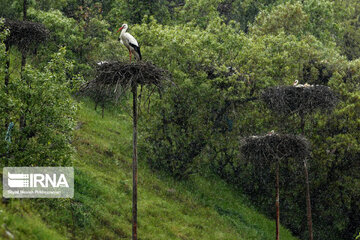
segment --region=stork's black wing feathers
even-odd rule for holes
[[[129,44],[133,49],[134,47],[134,49],[139,55],[140,60],[142,60],[142,57],[140,51],[140,47],[136,45],[129,42]]]

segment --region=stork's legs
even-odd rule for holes
[[[130,64],[131,62],[132,55],[130,50],[129,52],[130,60]]]

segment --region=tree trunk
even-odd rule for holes
[[[24,52],[22,52],[21,65],[21,73],[22,73],[25,67],[26,63],[26,53]]]
[[[25,50],[23,53],[22,51],[21,66],[21,76],[22,76],[26,63],[26,55]],[[26,127],[26,117],[25,112],[24,114],[20,116],[20,128],[22,129]],[[23,20],[24,22],[27,18],[27,0],[23,0]]]
[[[5,75],[4,83],[5,85],[5,91],[8,92],[8,89],[7,88],[9,83],[10,73],[10,47],[8,43],[6,44],[5,45],[6,49],[6,53],[7,57],[6,56]]]
[[[311,209],[310,192],[309,181],[308,172],[307,163],[307,159],[305,159],[304,162],[304,167],[306,182],[306,195],[307,213],[307,220],[308,224],[309,238],[311,240],[313,240],[312,220],[312,213]]]
[[[8,87],[10,75],[10,46],[7,42],[7,44],[5,44],[6,50],[6,56],[5,73],[4,83],[5,89],[5,93],[8,93]],[[9,123],[9,118],[6,118],[5,121],[5,131],[8,127]]]
[[[24,22],[27,18],[27,0],[23,0],[23,20]]]
[[[134,82],[132,87],[133,101],[133,209],[133,213],[132,232],[132,240],[137,240],[137,84],[138,83]]]
[[[300,121],[301,119],[300,124],[301,134],[304,135],[305,127],[305,121],[304,114],[300,113],[299,115],[300,117]]]
[[[26,113],[28,110],[27,108],[24,113],[21,115],[19,120],[20,124],[20,129],[22,129],[26,127]],[[23,76],[23,72],[25,68],[26,62],[26,53],[24,52],[22,52],[21,67],[21,76]],[[27,84],[29,85],[28,81]]]
[[[280,212],[279,195],[279,161],[277,161],[276,172],[276,240],[279,240],[279,236],[280,220]]]
[[[102,118],[104,118],[104,113],[105,103],[103,102],[101,106],[102,108]]]

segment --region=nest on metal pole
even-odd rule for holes
[[[154,86],[161,89],[169,78],[168,72],[160,68],[149,62],[143,62],[145,61],[131,63],[118,61],[114,61],[112,62],[102,62],[102,64],[98,65],[96,71],[96,75],[94,79],[84,84],[80,89],[80,94],[91,97],[94,101],[117,100],[128,90],[132,88],[133,84]]]
[[[46,42],[49,36],[49,31],[43,24],[27,21],[21,21],[15,20],[5,19],[4,24],[0,29],[0,30],[9,29],[10,33],[5,40],[5,44],[9,46],[13,46],[14,45],[18,47],[20,51],[24,53],[28,51],[32,48],[36,48],[40,44]]]
[[[241,150],[242,155],[248,160],[260,166],[262,166],[270,164],[281,159],[289,158],[293,158],[300,161],[306,158],[310,153],[310,145],[308,141],[303,137],[289,134],[280,134],[275,133],[271,134],[257,136],[253,136],[242,139]]]
[[[338,98],[334,92],[329,87],[321,85],[310,85],[306,86],[300,85],[302,86],[282,86],[272,87],[268,88],[262,92],[261,97],[262,101],[266,104],[269,109],[276,113],[286,116],[297,113],[300,114],[304,114],[312,112],[316,110],[326,111],[327,110],[332,110],[336,105],[338,101]]]

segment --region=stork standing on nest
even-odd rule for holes
[[[130,33],[126,32],[128,28],[128,26],[127,24],[123,24],[122,27],[119,28],[117,32],[121,31],[119,38],[119,41],[128,48],[129,52],[130,60],[130,63],[133,54],[136,60],[140,60],[142,59],[139,45],[137,41]]]

